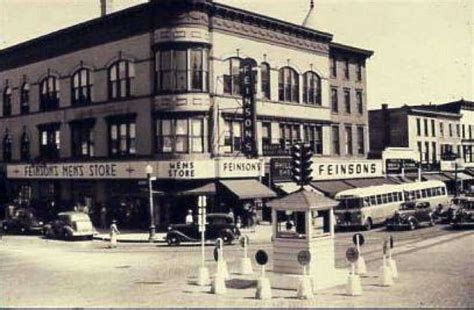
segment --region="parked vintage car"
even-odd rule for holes
[[[48,238],[57,238],[67,240],[71,240],[77,238],[83,238],[92,239],[95,232],[95,230],[89,217],[87,214],[80,212],[62,212],[58,214],[58,219],[57,219],[44,226],[44,235]]]
[[[233,219],[230,215],[222,213],[209,213],[206,217],[206,223],[205,240],[215,240],[218,238],[222,238],[225,244],[232,244],[240,235],[240,231],[236,226]],[[167,235],[166,235],[165,239],[168,245],[178,245],[182,242],[193,242],[201,240],[201,235],[197,221],[190,224],[176,224],[169,226]]]
[[[452,222],[451,223],[453,227],[472,226],[474,226],[474,197],[466,197],[460,201],[459,207],[455,212],[452,218]]]
[[[43,229],[43,222],[38,219],[33,209],[25,208],[19,208],[14,211],[13,216],[7,219],[2,222],[2,228],[3,232],[8,233],[24,233],[22,234],[31,233],[40,233]]]
[[[399,210],[395,211],[393,216],[386,219],[385,225],[387,230],[391,230],[399,228],[408,228],[411,230],[418,228],[421,224],[425,223],[431,226],[433,226],[435,223],[432,210],[429,202],[419,202],[409,201],[411,202],[406,202],[401,205]]]

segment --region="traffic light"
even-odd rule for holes
[[[302,187],[310,183],[312,179],[311,175],[312,171],[311,167],[312,163],[313,163],[311,159],[313,154],[310,146],[299,143],[294,145],[293,144],[291,155],[292,153],[291,168],[292,174],[292,178],[298,185]]]

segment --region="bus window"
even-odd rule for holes
[[[426,189],[422,189],[421,192],[421,194],[422,198],[426,198],[427,196],[427,194]]]
[[[384,204],[388,202],[388,199],[387,194],[383,194],[382,196],[382,200]]]
[[[403,201],[403,193],[401,192],[398,193],[399,199],[399,201]]]
[[[381,195],[377,195],[376,197],[377,201],[377,204],[382,204],[382,196]]]
[[[394,202],[398,202],[399,200],[398,192],[397,194],[396,192],[392,194],[394,199]]]
[[[369,197],[365,197],[363,198],[364,204],[363,206],[366,207],[370,206],[370,199]]]
[[[387,194],[388,202],[393,202],[393,197],[392,193],[389,193]]]
[[[433,188],[431,188],[427,190],[428,197],[433,197],[435,193]]]
[[[441,187],[441,195],[446,195],[446,188],[445,187]]]
[[[415,195],[416,199],[420,199],[421,198],[421,194],[420,190],[416,190],[418,191],[415,191]]]
[[[376,196],[370,196],[370,203],[372,206],[377,205]]]

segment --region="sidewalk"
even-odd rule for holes
[[[246,228],[240,229],[242,235],[247,235],[249,238],[251,243],[260,243],[269,242],[271,238],[271,232],[272,228],[271,224],[265,223],[257,226],[255,231],[250,231],[252,230]],[[117,242],[128,243],[149,243],[149,235],[148,231],[126,230],[121,230],[121,232],[117,238]],[[110,241],[110,236],[108,231],[103,229],[97,229],[98,234],[94,235],[94,240]],[[154,243],[166,243],[165,238],[167,233],[163,232],[157,232]]]

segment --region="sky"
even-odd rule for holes
[[[336,42],[372,50],[376,53],[367,62],[368,92],[368,109],[379,108],[382,103],[387,103],[393,107],[410,104],[442,103],[459,99],[474,100],[474,0],[315,0],[316,18],[316,29],[333,34]],[[0,0],[0,48],[4,48],[99,16],[99,0]],[[215,1],[273,17],[297,24],[301,24],[308,11],[310,0],[215,0]],[[118,10],[144,2],[146,0],[113,0],[114,9]]]

